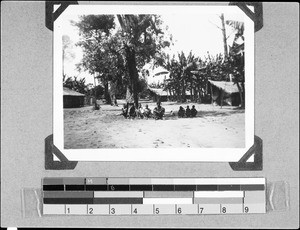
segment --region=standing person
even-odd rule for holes
[[[191,111],[191,117],[196,117],[197,113],[197,110],[195,109],[195,105],[193,105]]]
[[[164,113],[165,113],[165,109],[161,106],[161,102],[157,102],[157,107],[154,108],[153,113],[155,120],[162,119],[163,119]]]
[[[188,105],[185,112],[186,113],[186,117],[191,117],[191,111]]]
[[[181,106],[179,107],[178,116],[179,118],[183,118],[185,114],[185,111],[183,107]]]
[[[151,108],[150,110],[147,103],[145,106],[145,107],[143,115],[147,118],[150,118],[151,114]]]

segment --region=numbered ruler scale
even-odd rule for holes
[[[265,178],[72,178],[68,178],[44,178],[42,182],[43,188],[43,215],[153,215],[174,214],[181,215],[188,214],[192,215],[215,214],[235,214],[266,213],[266,195]]]

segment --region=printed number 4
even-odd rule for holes
[[[137,208],[135,208],[133,212],[133,213],[137,214]]]

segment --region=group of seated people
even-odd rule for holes
[[[146,103],[145,108],[143,108],[140,102],[138,108],[135,107],[134,103],[128,103],[123,105],[122,111],[121,115],[122,115],[126,118],[144,118],[148,119],[153,117],[156,120],[163,119],[165,112],[165,108],[161,107],[161,102],[157,102],[157,106],[154,108],[153,113]],[[193,105],[191,110],[188,105],[186,109],[186,110],[181,106],[179,107],[178,116],[179,118],[188,117],[196,117],[197,113],[197,110],[195,109],[195,105]],[[171,112],[172,115],[175,115],[172,111]]]
[[[139,103],[139,105],[137,109],[135,107],[133,103],[132,104],[130,103],[124,104],[122,110],[122,115],[126,118],[136,118],[134,117],[143,118],[150,118],[152,117],[157,120],[159,119],[163,119],[164,113],[165,113],[165,109],[162,107],[160,102],[157,102],[157,107],[154,108],[153,112],[152,114],[151,110],[146,103],[145,108],[142,107],[141,103]]]
[[[179,118],[188,117],[186,118],[192,117],[196,117],[198,111],[195,109],[195,105],[193,105],[191,110],[188,105],[186,109],[186,110],[181,106],[179,107],[178,116]]]

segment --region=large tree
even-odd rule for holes
[[[119,43],[117,39],[112,36],[115,27],[114,16],[112,15],[84,15],[80,17],[79,22],[72,22],[79,30],[79,34],[81,38],[77,45],[83,49],[83,56],[82,60],[78,65],[78,69],[83,69],[89,71],[90,74],[94,75],[94,78],[100,79],[104,87],[104,92],[106,103],[111,104],[111,96],[109,92],[109,82],[116,82],[122,75],[120,66],[122,66],[123,62],[122,57],[117,51],[119,47]]]
[[[121,27],[122,37],[122,42],[128,76],[127,94],[130,98],[132,96],[135,105],[138,106],[138,88],[139,76],[138,72],[141,71],[143,66],[154,58],[161,52],[163,48],[170,45],[169,38],[165,37],[162,27],[162,21],[159,15],[152,15],[117,15],[118,21]]]
[[[138,106],[139,82],[139,73],[144,65],[157,55],[164,47],[169,45],[168,39],[166,39],[162,28],[162,22],[158,15],[117,15],[115,19],[115,15],[89,15],[87,16],[81,16],[79,23],[74,23],[79,29],[82,39],[78,44],[83,48],[84,56],[80,66],[96,75],[107,85],[110,81],[117,82],[127,86],[127,99],[129,103],[131,99]]]

